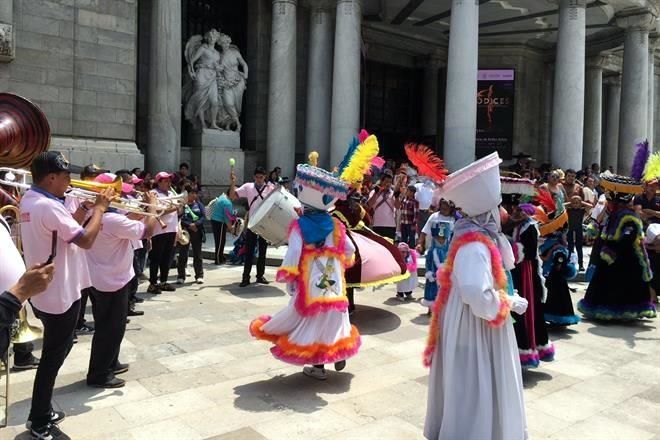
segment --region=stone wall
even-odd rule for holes
[[[79,138],[90,140],[113,140],[108,145],[85,141],[85,151],[96,152],[93,160],[101,160],[105,154],[109,166],[124,164],[125,160],[113,157],[119,151],[129,153],[136,166],[143,166],[135,144],[137,0],[14,0],[12,21],[15,29],[15,59],[9,63],[0,63],[0,90],[12,92],[27,97],[39,105],[48,117],[55,143],[60,146],[66,146],[69,138]]]

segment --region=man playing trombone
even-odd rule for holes
[[[44,329],[41,360],[35,376],[30,413],[28,418],[32,437],[38,439],[58,438],[68,439],[55,424],[53,408],[51,402],[56,376],[73,344],[73,337],[80,306],[80,291],[88,286],[84,282],[86,276],[80,268],[85,267],[81,262],[82,249],[90,249],[99,234],[103,214],[109,206],[113,193],[113,189],[104,189],[96,197],[88,224],[83,228],[63,205],[64,196],[71,182],[70,172],[80,172],[71,166],[60,152],[48,151],[36,156],[31,165],[33,184],[20,201],[21,221],[21,237],[24,244],[25,261],[28,267],[53,261],[56,268],[52,282],[41,295],[34,297],[31,301],[36,316],[42,321]]]
[[[92,341],[89,369],[87,375],[87,385],[102,388],[118,388],[124,386],[125,381],[114,375],[128,371],[128,364],[119,363],[119,352],[126,328],[127,306],[131,280],[135,275],[133,267],[133,241],[150,238],[156,229],[158,224],[155,215],[144,217],[144,221],[130,218],[122,212],[111,207],[102,216],[102,227],[98,238],[87,252],[87,258],[92,284],[90,295],[95,323],[95,331]],[[157,198],[153,193],[146,193],[144,202],[148,204],[149,213],[156,214]],[[98,176],[95,181],[99,183],[113,182],[117,176],[107,173]],[[132,190],[132,186],[124,182],[122,192],[129,194]]]

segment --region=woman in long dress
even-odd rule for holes
[[[241,126],[239,119],[242,109],[243,94],[246,88],[246,83],[248,76],[248,67],[237,47],[231,44],[232,42],[231,38],[225,34],[221,34],[218,42],[223,49],[219,64],[218,79],[218,86],[224,112],[221,113],[218,121],[223,128],[230,129],[240,132]]]
[[[489,213],[473,219],[462,219],[457,222],[447,260],[439,273],[441,289],[435,302],[428,343],[424,361],[431,364],[426,421],[424,431],[425,438],[434,440],[459,439],[519,440],[528,438],[523,396],[522,377],[515,336],[509,311],[524,313],[527,301],[515,295],[510,297],[507,292],[507,279],[497,241],[492,238],[496,223],[491,220],[496,214]]]

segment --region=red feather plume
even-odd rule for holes
[[[547,190],[543,189],[539,189],[536,197],[535,198],[536,202],[542,206],[548,215],[554,212],[557,210],[556,203],[552,194]]]
[[[410,161],[417,169],[419,174],[426,176],[438,183],[442,182],[446,179],[448,172],[444,166],[444,162],[426,145],[409,143],[405,145],[405,151],[407,156]]]

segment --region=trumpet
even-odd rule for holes
[[[105,184],[92,181],[87,181],[72,179],[70,183],[70,190],[65,194],[83,201],[90,202],[94,202],[99,192],[109,188],[113,189],[117,194],[121,194],[122,182],[120,178],[118,178],[110,184]],[[160,217],[166,208],[160,204],[154,205],[135,199],[130,199],[122,198],[117,196],[110,202],[110,207],[130,213],[134,213],[147,216]],[[0,167],[0,173],[5,172],[5,177],[0,180],[0,185],[10,186],[25,191],[30,189],[31,185],[26,179],[32,175],[29,171],[4,167]],[[155,205],[156,212],[149,212],[146,210]]]

